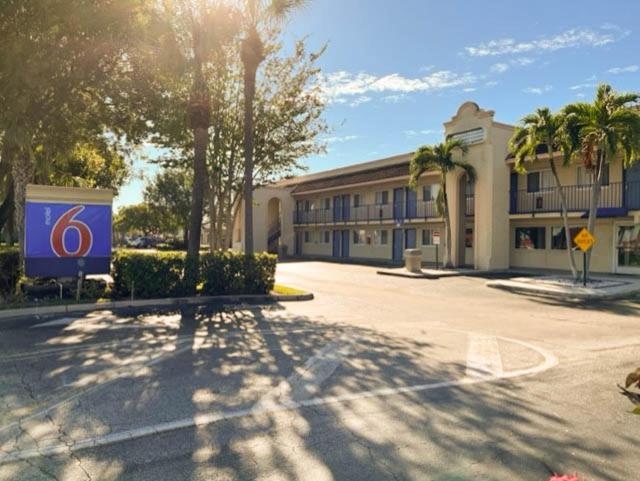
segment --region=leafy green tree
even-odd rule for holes
[[[464,156],[468,152],[468,147],[462,140],[448,139],[444,142],[432,146],[426,145],[418,148],[410,163],[410,185],[415,188],[420,177],[425,171],[439,171],[441,186],[436,201],[437,214],[442,217],[445,224],[446,235],[445,242],[445,250],[443,262],[446,267],[451,266],[451,230],[446,179],[448,174],[458,169],[464,170],[470,182],[475,182],[476,176],[475,168],[470,164],[462,160],[453,159],[457,150]]]
[[[629,168],[640,159],[640,112],[638,108],[640,93],[616,93],[610,85],[603,84],[597,88],[595,100],[591,103],[580,102],[566,105],[563,110],[567,118],[567,131],[583,165],[591,174],[592,178],[587,229],[594,233],[600,197],[604,167],[618,155],[622,155],[625,168]],[[591,251],[587,255],[587,279]]]
[[[515,169],[520,173],[526,173],[526,161],[538,161],[538,146],[544,146],[549,166],[554,178],[556,190],[560,200],[566,243],[566,249],[573,278],[577,279],[578,273],[572,247],[572,241],[569,237],[570,232],[566,196],[558,174],[554,152],[561,151],[563,155],[562,166],[568,166],[573,152],[571,142],[569,142],[566,127],[566,117],[562,114],[555,114],[546,108],[539,108],[533,113],[526,116],[521,120],[521,125],[517,127],[509,143],[510,150],[515,156]]]
[[[141,234],[147,236],[160,234],[164,232],[167,227],[163,222],[163,218],[160,212],[151,205],[144,203],[121,207],[115,214],[113,220],[113,230],[118,236],[121,242],[126,235],[132,235]]]
[[[303,0],[243,0],[241,17],[243,35],[240,52],[244,71],[244,146],[244,219],[245,253],[253,253],[254,249],[253,234],[253,204],[254,152],[255,131],[254,124],[254,102],[256,90],[256,77],[258,69],[265,58],[265,48],[261,33],[261,29],[266,29],[285,20],[294,10],[302,6],[306,2]]]
[[[113,147],[125,135],[130,143],[141,137],[148,127],[139,115],[141,91],[146,87],[130,55],[146,20],[147,0],[125,0],[115,3],[109,0],[68,0],[64,2],[5,0],[0,9],[0,44],[3,50],[0,58],[0,121],[1,162],[8,167],[13,184],[15,223],[22,256],[25,190],[27,183],[42,180],[42,176],[55,170],[55,164],[72,155],[82,145],[97,148],[97,142],[109,143]]]
[[[144,197],[146,203],[156,210],[162,219],[162,224],[168,227],[167,231],[182,231],[185,244],[188,240],[192,187],[192,176],[189,170],[176,168],[162,170],[145,188]]]

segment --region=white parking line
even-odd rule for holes
[[[62,444],[14,452],[0,456],[0,464],[46,456],[58,455],[142,438],[181,429],[206,426],[219,421],[299,409],[309,407],[348,402],[369,398],[388,396],[484,383],[505,379],[510,379],[538,374],[557,365],[558,361],[554,355],[538,347],[519,340],[495,336],[496,339],[517,344],[538,353],[544,361],[534,367],[492,374],[482,377],[471,378],[467,377],[457,380],[444,381],[403,387],[383,388],[367,391],[363,391],[336,396],[318,397],[298,401],[286,400],[277,404],[260,406],[232,411],[204,413],[174,421],[155,424],[102,436],[92,437],[75,441],[71,444]]]

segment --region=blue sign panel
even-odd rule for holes
[[[27,200],[25,215],[25,268],[27,276],[62,277],[78,276],[80,272],[86,274],[110,273],[112,209],[110,205],[78,204],[47,202],[31,202]]]

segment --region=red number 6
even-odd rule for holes
[[[83,257],[88,254],[92,246],[93,239],[91,229],[83,222],[75,219],[76,216],[82,212],[85,208],[84,206],[75,206],[64,213],[56,222],[51,232],[50,241],[51,247],[54,253],[58,257]],[[79,238],[78,249],[74,252],[67,251],[65,240],[66,233],[70,229],[74,229],[78,232]]]

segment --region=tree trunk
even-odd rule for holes
[[[566,241],[566,251],[568,256],[570,269],[574,280],[577,280],[579,276],[572,248],[572,239],[570,238],[570,234],[567,204],[565,194],[562,188],[553,157],[550,154],[549,164],[555,180],[556,189],[560,199],[563,222]],[[547,145],[547,152],[553,152],[551,146]]]
[[[591,189],[590,195],[589,212],[587,227],[587,229],[593,236],[594,234],[598,208],[601,189],[601,180],[602,170],[606,160],[606,154],[602,151],[598,151],[596,169],[593,173]],[[586,275],[587,281],[589,280],[590,262],[591,261],[592,249],[590,249],[586,255],[587,264],[586,267]]]
[[[13,158],[12,167],[12,174],[14,185],[14,216],[15,222],[14,227],[17,234],[20,260],[19,265],[20,271],[24,273],[25,235],[24,223],[25,217],[26,187],[32,175],[32,167],[30,159],[17,155]],[[17,288],[19,291],[19,282]]]
[[[444,203],[443,210],[443,218],[445,226],[445,248],[443,256],[443,265],[448,268],[452,267],[451,256],[451,229],[449,212],[448,203],[448,196],[446,186],[445,174],[442,177],[443,203]]]

